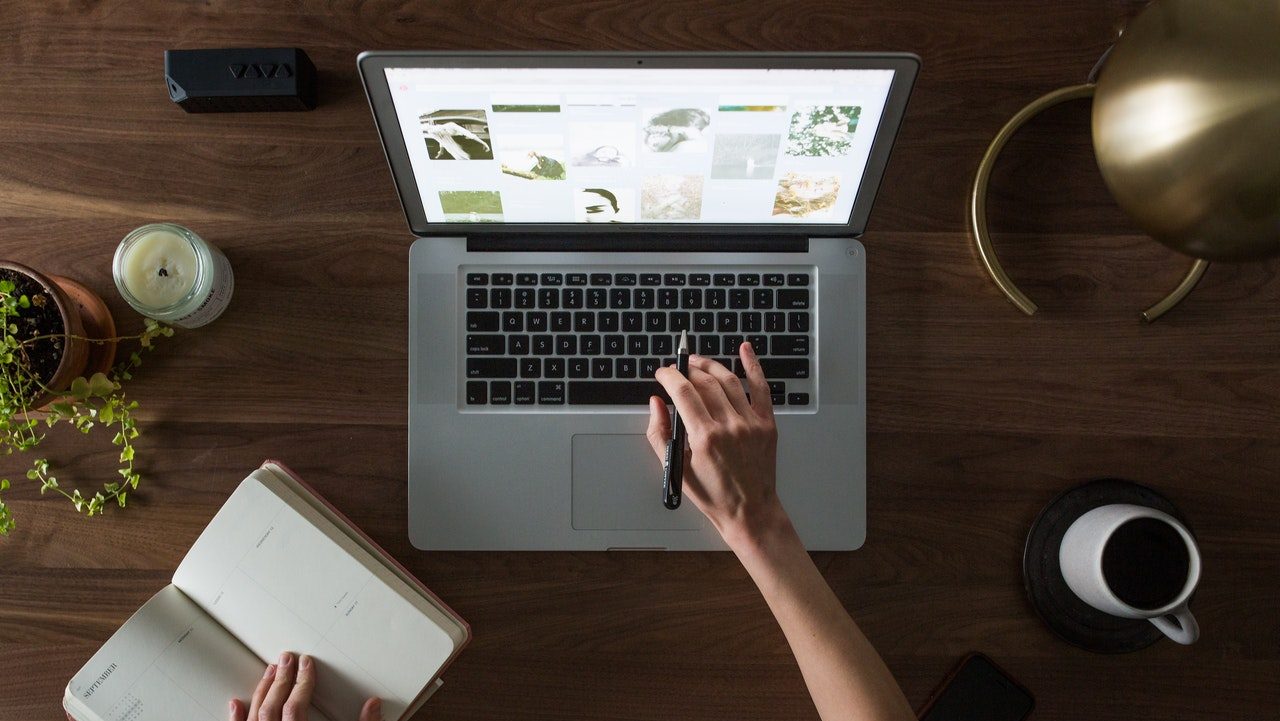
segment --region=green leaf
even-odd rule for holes
[[[115,389],[115,384],[104,374],[100,372],[94,374],[89,380],[89,390],[90,394],[96,397],[105,397],[111,394]]]
[[[120,453],[120,462],[125,462],[132,461],[134,457],[134,448],[131,446],[125,446]]]
[[[0,479],[0,491],[4,491],[10,489],[10,481],[7,479]]]
[[[18,305],[23,308],[30,308],[31,304],[30,298],[26,295],[23,295],[18,298]]]
[[[50,405],[51,410],[58,415],[69,417],[75,415],[75,406],[69,402],[61,401],[59,402],[55,402]]]
[[[115,411],[112,405],[108,404],[101,408],[98,415],[99,419],[102,423],[109,424],[114,422],[115,418]]]
[[[126,506],[126,502],[127,492],[121,491],[116,497],[119,507],[122,508]]]
[[[86,400],[90,395],[90,385],[88,380],[82,377],[78,377],[72,381],[69,391],[72,396],[81,400]]]

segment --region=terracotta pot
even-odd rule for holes
[[[58,276],[47,276],[25,265],[7,261],[0,261],[0,268],[11,270],[30,277],[54,300],[64,325],[64,332],[70,337],[64,345],[62,358],[53,376],[45,383],[48,387],[59,391],[67,389],[75,378],[90,375],[95,372],[107,372],[114,360],[116,342],[91,343],[84,338],[111,338],[115,336],[115,324],[108,308],[101,298],[78,282]],[[46,393],[36,398],[30,406],[34,409],[43,408],[56,399],[55,395]]]

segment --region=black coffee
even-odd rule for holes
[[[1125,522],[1111,535],[1103,549],[1102,568],[1104,578],[1112,591],[1122,602],[1139,609],[1149,610],[1162,607],[1175,600],[1182,590],[1187,580],[1190,558],[1187,546],[1179,532],[1167,523],[1156,518],[1140,518]]]

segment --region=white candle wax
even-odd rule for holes
[[[155,229],[136,239],[126,250],[121,260],[121,279],[128,290],[140,303],[155,309],[172,307],[188,295],[196,283],[199,258],[190,241],[177,233],[166,229]]]

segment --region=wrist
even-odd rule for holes
[[[736,520],[733,524],[725,527],[721,534],[727,545],[744,561],[746,557],[764,555],[793,543],[799,543],[798,536],[780,501],[775,497],[770,502]]]

